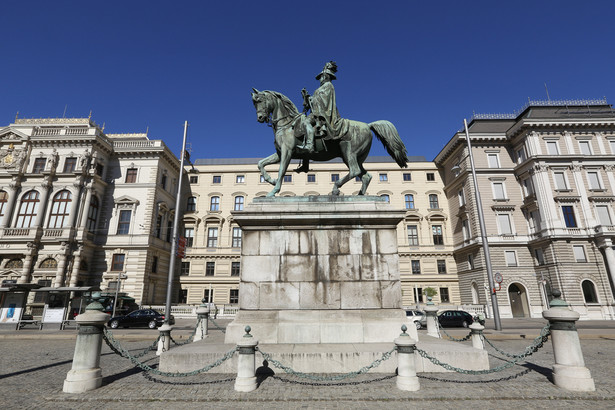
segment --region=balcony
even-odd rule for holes
[[[38,228],[3,228],[0,233],[0,238],[5,238],[13,240],[32,240],[36,238],[37,234]]]

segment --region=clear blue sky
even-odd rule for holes
[[[336,86],[338,107],[342,117],[368,122],[386,118],[396,125],[411,155],[422,155],[431,160],[471,113],[513,112],[531,99],[546,99],[545,81],[552,99],[603,98],[615,102],[614,60],[615,2],[611,1],[453,1],[427,2],[409,1],[284,2],[273,1],[6,1],[2,2],[0,126],[10,124],[19,110],[20,117],[61,117],[66,107],[66,117],[85,117],[92,109],[95,122],[106,123],[106,132],[144,132],[148,126],[150,139],[162,139],[179,155],[183,122],[188,119],[193,158],[237,157],[264,157],[273,152],[271,128],[257,122],[250,96],[251,88],[277,90],[301,106],[300,90],[304,87],[311,93],[319,84],[314,78],[328,59],[337,61],[339,68]],[[384,155],[380,142],[374,141],[372,155]]]

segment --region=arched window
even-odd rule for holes
[[[414,209],[415,205],[414,204],[414,196],[411,194],[406,194],[405,197],[405,205],[406,209]]]
[[[51,228],[60,228],[68,225],[68,217],[70,212],[72,197],[70,191],[66,190],[62,190],[54,196],[50,215],[48,227]]]
[[[23,261],[20,259],[10,259],[5,266],[6,269],[19,269],[23,268]]]
[[[187,201],[186,211],[189,212],[195,212],[196,210],[196,197],[192,196],[193,197],[189,197]]]
[[[8,195],[6,191],[2,190],[0,190],[0,217],[4,216],[4,207],[7,202],[8,198]]]
[[[22,198],[18,214],[16,225],[17,228],[27,228],[31,227],[34,222],[36,216],[38,212],[39,204],[39,193],[33,190],[26,193]]]
[[[242,196],[236,196],[235,199],[234,210],[237,211],[242,211],[244,208],[244,197]]]
[[[211,197],[210,206],[210,211],[219,211],[220,209],[220,197],[218,196],[213,196]]]
[[[429,196],[429,200],[430,208],[433,209],[437,209],[439,208],[438,197],[436,194],[430,194]]]
[[[99,201],[96,196],[92,196],[90,204],[88,211],[87,230],[91,232],[95,232],[96,227],[96,223],[99,210]]]
[[[386,202],[388,203],[390,202],[390,198],[388,194],[383,194],[381,195],[380,196],[380,197],[385,198]]]
[[[55,259],[51,258],[46,258],[48,259],[43,260],[40,265],[39,267],[42,269],[57,269],[57,262]]]
[[[594,285],[592,281],[588,280],[584,280],[582,283],[582,289],[585,301],[585,303],[599,303],[596,290]]]

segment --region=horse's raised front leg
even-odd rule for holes
[[[277,163],[281,160],[277,152],[263,159],[258,162],[258,167],[265,181],[275,186],[276,181],[272,179],[265,169],[265,166]]]
[[[291,158],[291,151],[283,147],[281,153],[280,165],[278,173],[278,177],[273,190],[267,194],[268,197],[272,197],[280,191],[283,179],[286,172],[288,168]]]

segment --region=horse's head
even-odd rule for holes
[[[269,122],[271,113],[273,112],[273,105],[270,98],[265,92],[261,92],[254,88],[253,89],[252,96],[252,100],[257,112],[257,120],[261,123],[265,122]]]

